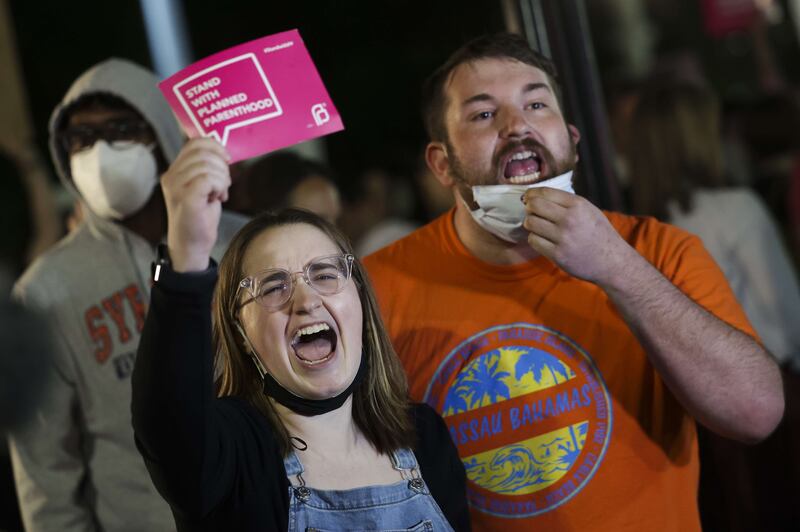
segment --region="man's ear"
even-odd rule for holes
[[[572,124],[567,124],[567,128],[571,138],[574,144],[576,145],[580,142],[581,137],[580,133],[576,126]]]
[[[567,128],[574,145],[577,146],[581,138],[580,132],[575,125],[571,124],[567,124]],[[577,149],[575,150],[576,164],[579,160],[579,153]]]
[[[435,142],[433,141],[428,143],[425,150],[425,159],[428,166],[442,186],[449,187],[453,186],[454,181],[450,173],[450,167],[449,158],[445,144],[441,142]]]

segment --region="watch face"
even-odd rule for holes
[[[170,257],[168,251],[168,247],[164,244],[159,244],[157,247],[157,258],[156,260],[159,264],[170,265],[171,263]]]

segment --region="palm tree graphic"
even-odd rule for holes
[[[521,380],[526,374],[531,373],[534,381],[538,384],[541,384],[541,380],[545,369],[547,369],[553,379],[554,385],[569,380],[568,371],[561,361],[543,351],[533,348],[527,348],[525,353],[519,357],[515,366],[515,377],[517,381]],[[561,375],[561,380],[557,377]]]
[[[500,370],[501,354],[499,350],[493,350],[471,362],[459,376],[447,396],[444,406],[444,415],[450,415],[478,408],[487,404],[492,404],[501,399],[510,399],[510,391],[503,379],[510,377],[510,372]]]
[[[580,453],[582,446],[581,440],[576,433],[574,426],[569,426],[570,438],[566,443],[558,445],[558,448],[562,453],[557,462],[566,469],[572,466],[572,465]],[[588,422],[583,422],[578,426],[578,431],[585,442],[585,436],[588,426]]]

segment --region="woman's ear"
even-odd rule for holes
[[[257,370],[262,379],[268,374],[268,372],[252,345],[249,339],[238,321],[234,321],[234,325],[241,335],[247,351],[256,367]]]
[[[238,321],[234,321],[234,326],[238,331],[249,354],[255,355],[255,352],[246,334]]]

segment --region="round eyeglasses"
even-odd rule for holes
[[[238,305],[234,304],[234,313],[254,300],[261,306],[269,310],[276,310],[288,302],[293,295],[297,274],[301,275],[306,284],[322,295],[333,295],[342,291],[351,276],[354,258],[352,254],[317,257],[308,262],[301,271],[293,272],[284,269],[276,268],[264,270],[242,279],[237,286],[234,302],[238,299],[239,291],[244,289],[252,296]]]

